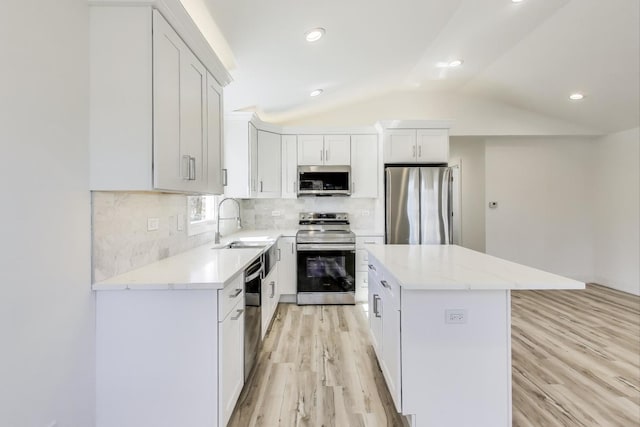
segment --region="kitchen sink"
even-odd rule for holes
[[[228,248],[232,249],[236,248],[240,249],[245,248],[259,248],[267,246],[271,243],[270,242],[260,241],[234,241],[229,243],[223,248]]]

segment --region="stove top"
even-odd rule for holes
[[[350,230],[348,213],[305,212],[299,214],[299,230],[296,235],[296,241],[299,243],[351,243],[355,244],[355,234]]]

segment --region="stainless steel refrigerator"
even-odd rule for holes
[[[451,197],[451,168],[445,167],[417,166],[385,166],[385,240],[387,244],[452,244]]]

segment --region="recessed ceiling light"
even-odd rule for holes
[[[449,62],[448,66],[451,67],[456,67],[460,66],[463,62],[462,60],[454,60],[450,62]]]
[[[315,89],[317,90],[313,90],[310,94],[311,97],[314,97],[318,96],[323,93],[323,90],[321,89]]]
[[[510,0],[514,3],[519,3],[523,1],[524,0]]]
[[[305,33],[305,39],[309,42],[314,42],[320,39],[325,33],[325,29],[323,28],[315,28],[310,30]]]
[[[580,93],[574,93],[569,96],[569,98],[572,100],[582,100],[584,97],[584,95]]]

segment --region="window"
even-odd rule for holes
[[[216,209],[218,201],[218,196],[188,196],[187,200],[188,218],[188,227],[187,225],[188,236],[191,236],[215,230],[216,224]]]

